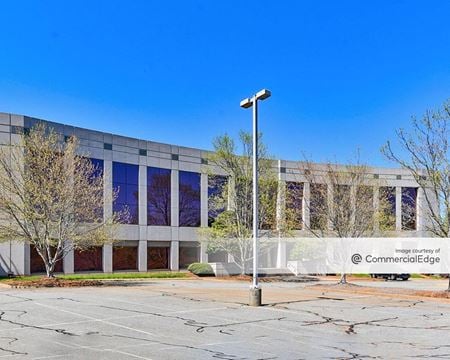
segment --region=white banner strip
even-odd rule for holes
[[[285,238],[280,240],[293,244],[293,250],[288,254],[288,265],[295,273],[302,274],[347,273],[391,274],[414,273],[445,274],[450,273],[450,239],[444,238]]]

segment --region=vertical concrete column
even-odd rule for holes
[[[374,217],[373,222],[374,220],[374,233],[379,233],[380,226],[378,212],[379,214],[380,208],[380,190],[379,186],[374,186],[373,189],[373,201]]]
[[[401,231],[402,229],[402,194],[401,189],[403,189],[399,186],[396,186],[395,191],[396,191],[395,196],[396,194],[396,212],[395,216],[396,220],[396,231]]]
[[[8,241],[0,244],[0,250],[1,254],[0,259],[1,272],[5,275],[10,271],[15,275],[30,275],[30,245],[21,241]]]
[[[103,247],[103,272],[107,273],[111,273],[113,270],[113,246],[110,244],[105,244]]]
[[[147,272],[147,166],[143,165],[139,165],[139,198],[138,202],[139,210],[139,234],[138,257],[138,270],[141,272]]]
[[[439,211],[439,205],[438,200],[431,188],[424,190],[423,188],[419,188],[417,203],[418,203],[418,228],[422,233],[423,236],[429,236],[430,234],[428,233],[429,229],[433,228],[433,213],[438,215]]]
[[[107,219],[111,217],[112,215],[112,198],[113,182],[112,165],[112,161],[108,160],[104,160],[104,167],[103,171],[104,181],[104,197],[103,195],[104,203],[104,218]]]
[[[171,174],[171,224],[172,228],[174,227],[178,227],[179,225],[179,171],[177,170],[172,169]],[[178,237],[175,239],[178,240]]]
[[[303,193],[302,210],[303,226],[303,230],[308,229],[310,225],[310,200],[311,196],[310,191],[311,187],[309,182],[305,182],[303,188]]]
[[[104,198],[104,218],[107,219],[112,216],[112,192],[113,188],[112,183],[113,176],[112,171],[112,160],[104,160]],[[109,273],[113,271],[113,250],[111,244],[105,244],[103,247],[103,272]]]
[[[277,262],[276,267],[279,268],[286,268],[287,264],[287,250],[286,241],[284,241],[280,239],[278,239],[277,254]]]
[[[326,212],[329,214],[328,224],[327,222],[327,228],[328,230],[332,230],[333,226],[332,221],[334,214],[333,208],[334,210],[333,204],[333,200],[334,196],[332,187],[327,185],[327,195],[328,209],[330,209]]]
[[[65,256],[63,260],[63,268],[64,274],[73,274],[74,272],[74,251],[72,248]]]
[[[172,169],[171,174],[171,228],[172,232],[171,236],[170,259],[170,269],[175,271],[179,270],[179,219],[179,171]]]
[[[417,191],[416,208],[417,213],[416,214],[416,230],[421,232],[425,232],[427,227],[427,224],[425,223],[426,213],[426,207],[424,206],[426,203],[424,191],[422,187],[419,187]]]
[[[208,261],[207,244],[205,242],[201,242],[200,245],[200,262],[205,263],[209,262]]]
[[[282,233],[283,226],[285,222],[286,212],[286,174],[280,170],[284,167],[285,170],[285,163],[280,160],[278,162],[278,190],[277,195],[276,214],[276,218],[278,234],[278,238],[276,264],[277,268],[286,268],[286,242],[282,238],[283,234]]]
[[[138,246],[138,268],[139,272],[146,272],[147,270],[147,240],[140,240]]]
[[[24,261],[23,274],[26,275],[30,275],[31,273],[31,262],[30,245],[29,243],[25,243],[24,245],[23,243],[24,257]],[[14,269],[13,268],[13,272],[19,274],[21,274]],[[12,254],[9,255],[12,256]]]
[[[235,194],[234,187],[235,189],[235,181],[233,177],[229,177],[227,187],[228,185],[228,193],[227,206],[227,210],[232,210],[235,206],[235,202],[234,198]]]
[[[139,197],[138,201],[139,211],[139,226],[147,226],[147,167],[144,165],[139,165]]]
[[[173,271],[178,271],[179,269],[179,241],[175,240],[172,240],[171,242],[170,255],[170,269]]]

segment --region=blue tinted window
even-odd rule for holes
[[[122,184],[126,184],[127,183],[126,170],[127,164],[115,162],[113,162],[113,182]]]
[[[219,214],[223,212],[226,208],[223,199],[221,195],[225,189],[227,182],[227,177],[219,175],[209,175],[208,178],[208,225],[210,227]]]
[[[396,191],[395,187],[380,187],[379,192],[379,200],[382,205],[381,209],[380,218],[380,226],[385,230],[395,230],[396,224]]]
[[[114,190],[118,191],[118,195],[113,204],[113,212],[121,212],[127,209],[129,213],[128,219],[123,219],[123,223],[138,224],[139,213],[138,210],[138,198],[139,194],[138,191],[139,169],[138,165],[127,164],[123,163],[113,162],[113,186]]]
[[[152,225],[171,226],[171,170],[152,167],[147,167],[147,224]]]
[[[318,184],[314,183],[310,185],[310,228],[313,230],[325,230],[327,227],[327,220],[328,208],[326,195],[327,193],[327,185],[323,184]]]
[[[101,176],[103,175],[104,167],[104,161],[100,159],[91,158],[90,160],[93,165],[95,169],[93,175],[95,177]]]
[[[131,165],[127,164],[126,167],[126,178],[127,184],[131,185],[138,185],[139,171],[139,166],[137,165]]]
[[[402,187],[401,205],[402,211],[401,217],[402,221],[402,230],[416,230],[417,216],[417,207],[416,203],[417,197],[417,188],[409,187]]]
[[[200,173],[181,171],[179,173],[179,226],[196,227],[200,226]]]
[[[90,158],[89,160],[92,164],[94,168],[89,180],[92,181],[95,179],[103,176],[104,166],[104,161],[100,159]],[[96,217],[95,222],[101,221],[103,217],[103,200],[98,206],[98,207],[95,212],[96,213]],[[81,220],[83,221],[92,222],[93,219],[89,219],[83,218]],[[101,195],[102,195],[103,198],[103,192]]]
[[[286,214],[293,230],[301,230],[303,222],[303,214],[302,216],[303,208],[303,183],[295,182],[286,182]]]

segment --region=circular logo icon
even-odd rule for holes
[[[357,265],[357,264],[361,263],[362,259],[362,256],[360,254],[356,253],[352,255],[351,260],[353,263],[353,264]]]

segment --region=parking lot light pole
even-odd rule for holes
[[[250,98],[243,99],[240,103],[241,108],[249,108],[253,106],[253,175],[253,250],[253,271],[252,284],[250,288],[249,301],[249,306],[260,306],[262,302],[262,290],[259,285],[258,280],[258,200],[258,110],[257,106],[258,100],[265,100],[271,96],[271,92],[266,89],[262,89]]]

